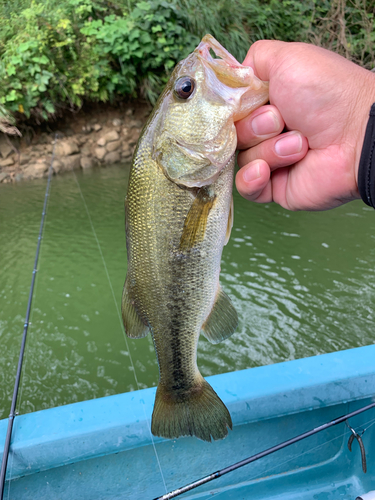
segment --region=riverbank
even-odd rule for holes
[[[141,103],[125,104],[116,109],[110,106],[95,106],[89,109],[83,109],[74,114],[70,113],[60,120],[46,126],[35,128],[25,128],[21,138],[0,134],[0,183],[6,183],[30,180],[47,176],[51,160],[54,142],[56,136],[55,158],[53,164],[54,173],[58,174],[73,169],[88,169],[98,166],[104,167],[114,163],[130,161],[136,144],[143,126],[150,112],[150,107]]]

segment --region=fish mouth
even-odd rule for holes
[[[254,71],[251,67],[242,65],[211,35],[207,34],[203,38],[201,42],[195,50],[196,55],[203,65],[206,71],[206,74],[209,79],[213,77],[226,87],[226,91],[222,92],[224,99],[232,104],[236,102],[236,110],[233,117],[235,121],[242,119],[259,106],[268,102],[268,93],[269,89],[268,82],[264,82],[255,76]],[[217,58],[211,56],[210,49],[214,52]]]
[[[218,79],[223,83],[231,88],[246,87],[251,86],[255,83],[254,88],[260,88],[262,82],[257,78],[258,82],[254,82],[254,72],[252,68],[248,66],[244,66],[235,59],[213,36],[208,34],[204,36],[201,42],[195,50],[200,61],[207,67],[211,68],[215,73]],[[218,58],[211,57],[210,49],[215,53]]]

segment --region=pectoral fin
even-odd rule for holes
[[[210,193],[209,188],[203,187],[198,190],[197,195],[193,202],[191,207],[186,217],[183,230],[180,241],[180,250],[183,251],[189,250],[194,247],[198,243],[203,241],[206,229],[208,215],[215,201],[216,196]]]
[[[122,316],[125,329],[126,335],[131,338],[142,338],[148,335],[149,329],[144,323],[137,312],[134,304],[134,300],[130,296],[127,281],[126,279],[123,291],[122,300]]]
[[[232,196],[231,203],[229,212],[227,228],[226,232],[226,236],[224,244],[225,245],[227,244],[230,238],[231,232],[233,226],[234,218],[234,211],[233,194]]]
[[[229,297],[219,286],[219,288],[214,305],[210,313],[202,327],[203,333],[205,336],[211,343],[216,344],[232,335],[237,327],[238,323],[238,318],[237,313]]]

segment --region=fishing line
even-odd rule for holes
[[[229,466],[217,471],[202,478],[154,499],[155,500],[169,500],[209,482],[237,469],[256,461],[264,457],[289,446],[297,442],[307,438],[322,431],[338,424],[363,412],[375,407],[375,402],[370,404],[357,410],[337,418],[299,435],[295,437],[263,451]]]
[[[53,169],[53,164],[55,153],[55,148],[57,136],[55,135],[52,154],[51,163],[49,168],[48,177],[41,219],[37,246],[31,283],[25,320],[21,345],[15,381],[12,399],[10,412],[8,420],[8,425],[3,454],[0,473],[0,498],[3,499],[5,481],[11,441],[13,425],[16,414],[16,407],[21,375],[26,342],[27,334],[30,321],[31,308],[35,283],[39,256],[48,201]]]
[[[143,404],[143,409],[150,434],[155,454],[165,489],[166,494],[156,498],[153,500],[168,500],[176,497],[199,486],[207,483],[237,469],[284,448],[299,441],[331,427],[365,411],[375,407],[375,402],[362,408],[324,424],[314,429],[250,457],[218,471],[176,490],[168,493],[164,477],[147,416]],[[108,271],[98,238],[84,197],[79,183],[74,171],[73,171],[75,179],[81,195],[99,251],[101,256],[108,280],[123,334],[126,347],[128,351],[137,387],[140,388],[136,374],[135,368],[123,326],[122,320]],[[312,451],[311,449],[284,462],[286,463]],[[345,435],[345,433],[337,437],[316,447],[318,448]],[[259,474],[253,478],[254,479],[259,478]],[[268,469],[271,470],[281,464]],[[369,427],[375,423],[375,418],[373,422]]]
[[[22,398],[23,394],[23,390],[25,386],[24,380],[25,380],[28,363],[29,357],[27,350],[25,353],[22,371],[22,376],[20,384],[20,392],[17,403],[18,409],[16,414],[19,414],[23,402]],[[46,211],[45,222],[46,222],[48,214],[48,209],[50,201],[51,193],[49,192],[46,208],[45,213]],[[33,296],[34,304],[37,297],[38,285],[38,281],[36,281]],[[34,311],[32,308],[30,318],[29,325],[33,325]],[[43,252],[44,247],[41,246],[39,257],[39,262]],[[30,330],[32,331],[27,335],[32,339],[34,334],[34,330]],[[42,239],[44,238],[44,234],[46,229],[46,225],[44,224],[42,235]],[[56,134],[56,141],[59,135]],[[34,409],[31,411],[35,411],[35,407]],[[52,188],[51,186],[50,192]]]
[[[26,349],[24,356],[22,368],[22,373],[20,381],[20,386],[19,395],[17,399],[17,406],[18,408],[15,413],[16,416],[19,415],[22,404],[23,388],[24,390],[25,384],[26,370],[27,370],[29,355]],[[10,466],[8,465],[9,474],[8,495],[8,500],[10,500],[11,482],[13,475],[14,454],[10,454]],[[33,299],[34,305],[37,298],[38,282],[36,279],[33,295]],[[34,330],[28,331],[28,343],[32,342]],[[31,309],[30,317],[29,326],[33,324],[34,308]],[[49,194],[47,204],[45,212],[46,212],[45,223],[47,219],[47,213],[50,200],[50,192]],[[39,257],[39,262],[43,252],[43,246],[41,246]],[[44,223],[42,235],[43,240],[46,227]]]
[[[299,454],[292,457],[271,467],[252,477],[249,481],[255,480],[265,475],[276,468],[284,465],[289,462],[297,459],[327,445],[328,444],[338,439],[342,438],[348,434],[350,434],[350,430],[346,428],[345,432],[325,442]],[[360,429],[365,425],[369,424],[371,421],[371,424],[363,430],[365,431],[373,425],[375,424],[375,419],[370,420],[361,425],[356,427],[356,431]]]
[[[319,449],[327,445],[332,442],[342,438],[348,434],[350,434],[350,430],[346,428],[345,432],[321,444],[309,449],[286,460],[282,462],[280,462],[273,466],[252,477],[246,482],[250,482],[268,474],[268,473],[276,468],[284,465],[290,462]],[[375,424],[375,418],[366,422],[361,425],[355,427],[357,433],[361,429],[363,429],[363,433],[367,431],[371,426]],[[362,428],[367,425],[368,427]]]
[[[259,478],[266,476],[269,472],[290,462],[310,453],[319,449],[327,445],[332,442],[342,438],[350,432],[348,429],[345,432],[329,440],[306,451],[296,455],[282,462],[280,462],[273,466],[269,468],[264,470],[260,473],[241,483],[242,484],[248,484],[254,481]],[[220,495],[222,492],[218,491],[216,494],[214,491],[211,491],[211,495],[214,496]],[[373,423],[375,423],[375,419],[373,419]]]
[[[372,423],[363,429],[363,433],[365,432],[371,427],[375,424],[375,419],[374,419],[372,420],[371,420],[367,422],[366,422],[360,426],[357,426],[357,428],[361,428],[370,423],[370,422]]]
[[[13,474],[13,470],[14,454],[11,454],[10,459],[10,463],[9,478],[10,476],[8,487],[8,499],[6,500],[10,500],[10,495],[11,485],[11,481],[10,483]]]
[[[127,339],[124,329],[122,319],[112,284],[102,250],[91,217],[77,177],[73,169],[72,170],[87,214],[91,227],[93,233],[99,250],[111,291],[120,324],[121,330],[123,334],[124,339],[127,351],[129,352],[129,356],[135,380],[138,390],[140,390],[140,386],[136,375],[135,366],[132,358],[131,353]],[[156,448],[151,430],[150,424],[146,414],[145,408],[143,402],[142,406],[145,418],[150,435],[155,455],[166,492],[168,492],[164,476],[158,454]]]
[[[247,484],[256,480],[257,479],[267,475],[270,472],[276,468],[284,465],[290,462],[319,449],[336,440],[340,439],[350,432],[347,429],[345,432],[329,440],[306,451],[296,455],[282,462],[280,462],[273,466],[269,468],[264,470],[260,473],[243,482],[242,484]],[[212,491],[210,495],[214,496],[218,495],[223,492],[219,491],[216,493]],[[375,418],[374,421],[375,424]]]

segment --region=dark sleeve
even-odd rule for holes
[[[375,102],[371,108],[368,121],[359,164],[358,177],[358,187],[362,200],[368,205],[375,208]]]

